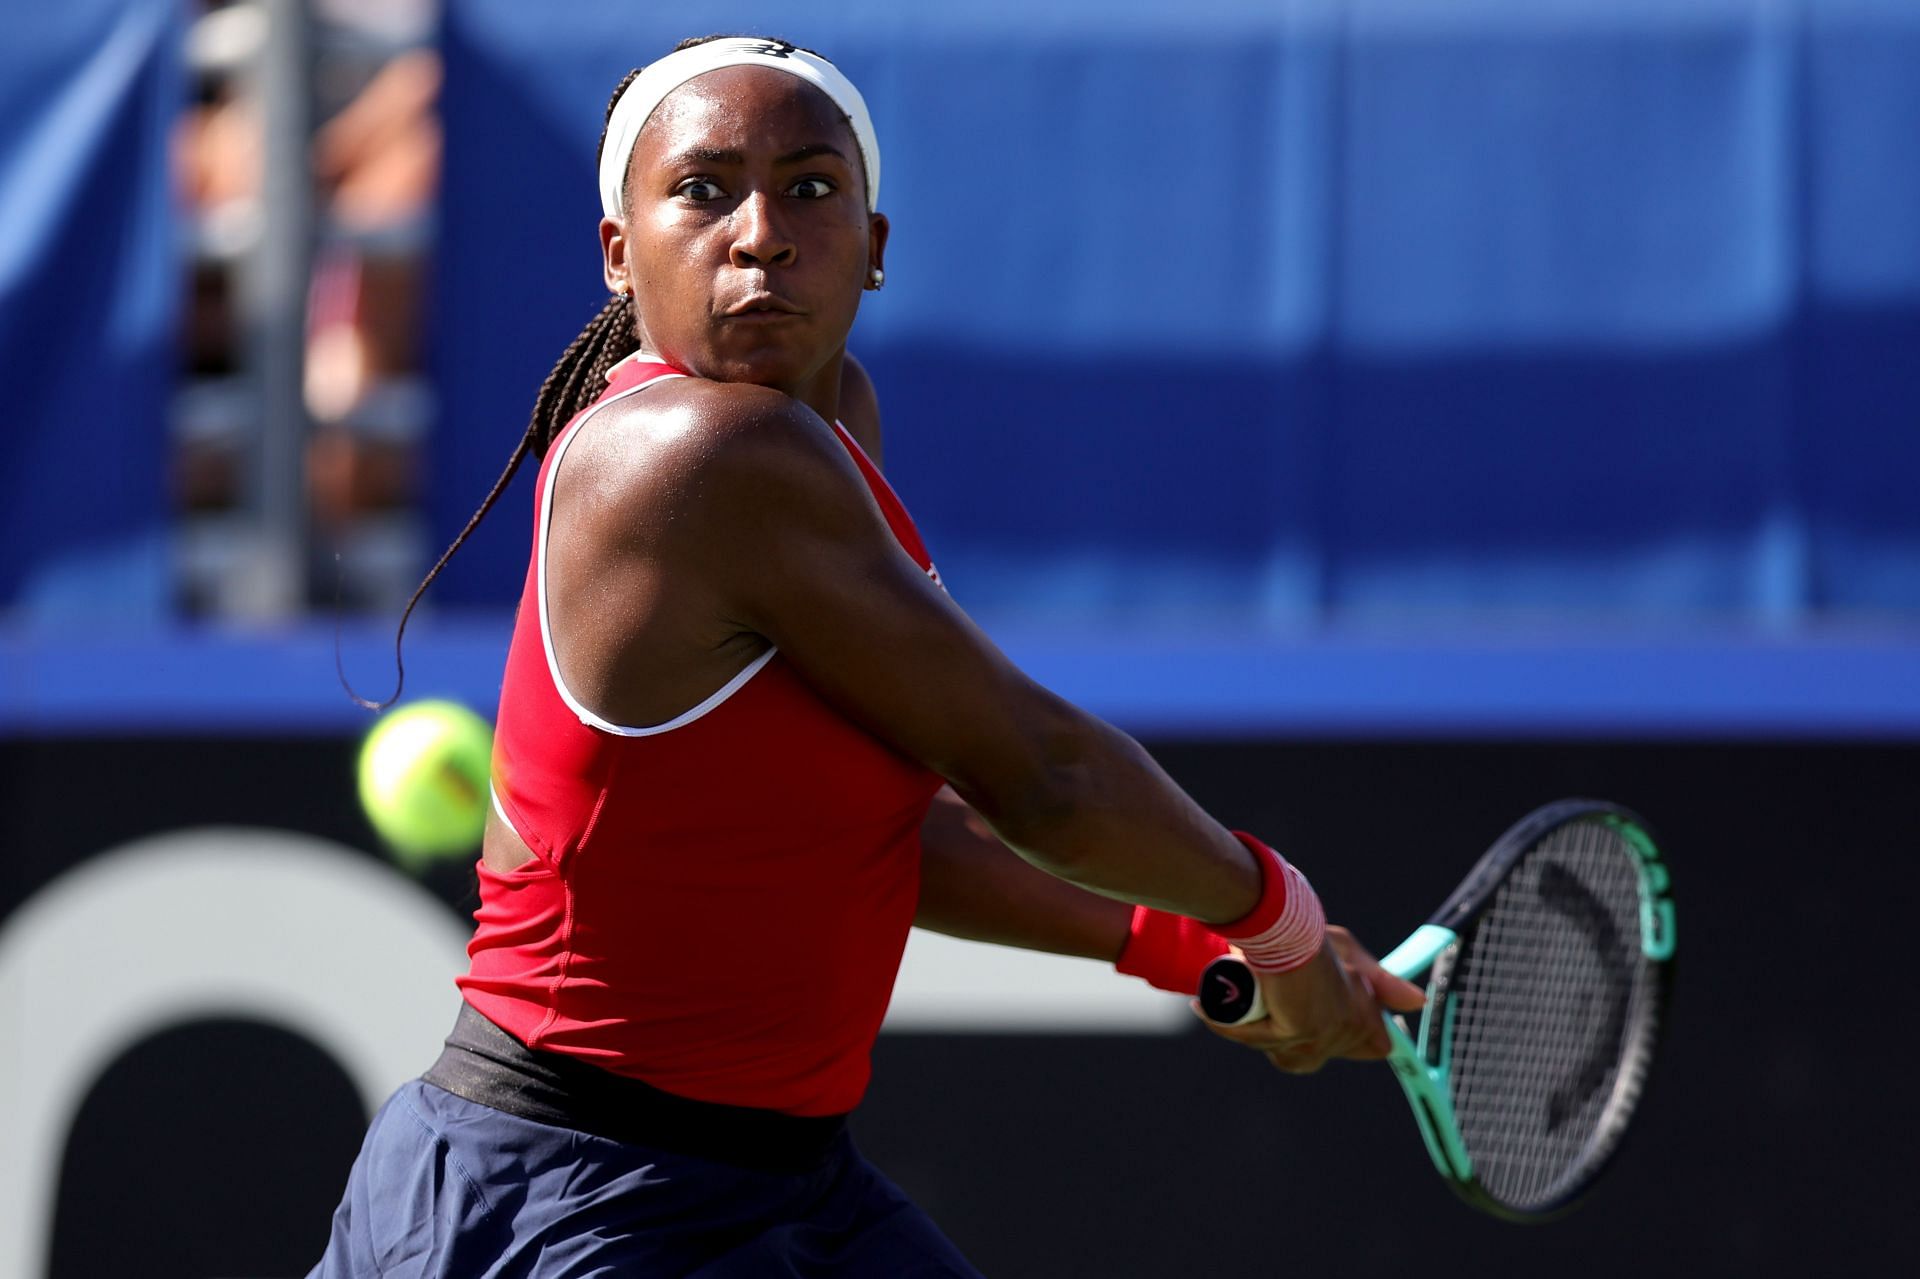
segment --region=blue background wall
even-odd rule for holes
[[[887,292],[869,299],[852,345],[874,371],[889,415],[889,469],[930,536],[956,596],[977,609],[1101,624],[1172,618],[1246,626],[1326,617],[1727,621],[1920,611],[1920,361],[1910,356],[1920,330],[1920,15],[1911,4],[1607,3],[1322,3],[839,5],[800,17],[788,5],[735,3],[702,9],[700,26],[785,34],[835,57],[868,95],[887,160],[882,205],[894,221]],[[446,25],[450,125],[440,329],[445,409],[433,501],[442,532],[457,531],[511,447],[544,370],[600,298],[591,160],[607,93],[623,72],[689,33],[686,18],[615,2],[570,5],[568,23],[510,0],[453,0]],[[524,501],[448,577],[443,602],[509,600],[523,571]]]
[[[697,28],[779,32],[823,48],[866,89],[885,146],[891,277],[854,334],[888,409],[890,473],[922,523],[956,597],[1042,679],[1131,728],[1208,733],[1706,733],[1920,736],[1920,200],[1920,4],[1912,0],[1457,0],[1229,0],[813,6],[734,0],[682,11],[613,1],[448,0],[445,18],[447,156],[438,273],[429,309],[440,410],[425,475],[435,536],[450,539],[498,473],[548,366],[600,300],[591,158],[607,93],[622,73]],[[0,159],[0,361],[10,384],[0,483],[0,730],[81,732],[157,726],[262,731],[354,720],[330,673],[328,622],[264,633],[176,624],[166,616],[164,421],[178,252],[160,145],[180,96],[175,5],[157,0],[85,0],[6,19]],[[435,590],[411,642],[415,687],[491,704],[530,525],[525,476]],[[384,617],[347,630],[348,670],[372,689],[390,668]]]
[[[174,373],[173,329],[185,275],[169,188],[166,139],[182,101],[181,6],[173,0],[74,0],[58,5],[13,5],[0,24],[0,419],[0,616],[10,604],[36,614],[116,621],[159,618],[166,607],[166,411]]]

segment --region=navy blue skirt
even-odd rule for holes
[[[509,1276],[696,1276],[707,1279],[796,1276],[848,1277],[977,1276],[976,1272],[923,1212],[859,1154],[845,1132],[804,1172],[752,1169],[593,1135],[508,1114],[417,1079],[401,1087],[376,1115],[353,1167],[344,1198],[334,1214],[328,1251],[308,1279],[426,1279],[504,1279]]]

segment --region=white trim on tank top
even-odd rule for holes
[[[503,825],[525,844],[527,842],[517,828],[505,809],[496,787],[490,778],[489,783],[489,797],[493,811]],[[529,850],[533,846],[528,844]]]
[[[599,716],[575,697],[562,678],[552,637],[546,591],[547,544],[555,482],[566,449],[593,416],[605,407],[658,383],[686,376],[676,372],[650,378],[591,407],[556,443],[553,458],[546,472],[546,485],[540,496],[540,515],[536,551],[536,591],[543,648],[550,677],[561,699],[584,725],[621,737],[642,737],[666,733],[694,721],[714,710],[741,688],[773,658],[777,650],[771,647],[696,706],[661,724],[643,727],[620,725]]]

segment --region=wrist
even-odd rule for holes
[[[1262,873],[1262,894],[1251,911],[1240,919],[1213,925],[1211,930],[1240,949],[1248,965],[1258,971],[1285,972],[1305,965],[1319,952],[1325,935],[1325,912],[1307,879],[1273,849],[1252,836],[1236,831],[1235,835],[1256,858]]]
[[[1207,964],[1227,950],[1229,944],[1209,926],[1181,915],[1137,905],[1133,912],[1129,936],[1114,966],[1120,973],[1141,978],[1154,987],[1190,997],[1199,989],[1200,977]]]

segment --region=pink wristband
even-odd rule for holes
[[[1240,948],[1248,965],[1259,971],[1282,972],[1306,965],[1319,951],[1325,935],[1325,915],[1320,902],[1304,876],[1269,846],[1244,832],[1234,833],[1260,862],[1263,876],[1262,894],[1252,911],[1239,920],[1213,926],[1213,931]]]

